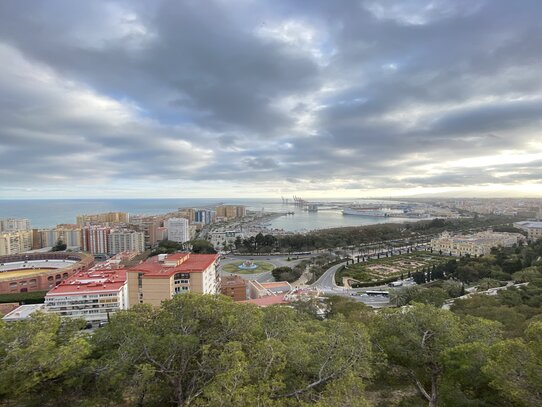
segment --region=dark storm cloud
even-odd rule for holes
[[[455,186],[498,183],[539,182],[540,176],[542,90],[540,1],[446,0],[311,2],[310,7],[291,2],[191,1],[128,2],[124,1],[75,2],[59,0],[0,2],[0,92],[0,172],[3,184],[59,184],[79,181],[96,183],[171,180],[260,182],[267,187],[275,182],[326,190],[326,183],[352,190],[378,187]],[[530,163],[461,167],[461,158],[493,156],[507,152],[532,155]]]

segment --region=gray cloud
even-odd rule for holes
[[[263,189],[285,184],[295,188],[341,188],[352,191],[389,186],[396,188],[533,183],[540,182],[542,87],[540,42],[542,30],[538,20],[542,5],[534,0],[513,4],[507,0],[483,1],[438,0],[428,7],[429,0],[341,2],[314,1],[309,8],[289,2],[210,2],[172,1],[141,2],[115,1],[76,2],[59,0],[0,2],[0,57],[9,63],[0,65],[0,174],[3,186],[70,188],[75,183],[99,185],[162,181],[260,183]],[[517,164],[493,163],[476,167],[462,166],[458,159],[494,156],[505,153],[518,155]]]

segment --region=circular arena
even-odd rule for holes
[[[87,270],[94,265],[94,260],[93,256],[82,253],[52,252],[47,253],[35,253],[0,256],[0,294],[5,294],[22,292],[47,291],[75,273]]]

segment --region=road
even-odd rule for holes
[[[337,286],[335,280],[335,275],[338,269],[346,264],[346,261],[328,268],[324,273],[311,287],[316,288],[326,295],[334,295],[347,296],[355,300],[376,308],[384,307],[389,305],[389,296],[383,295],[370,296],[366,294],[361,294],[367,291],[388,291],[389,287],[385,285],[361,288],[352,288],[348,289],[344,287]],[[389,256],[404,254],[407,248],[418,250],[426,250],[425,246],[410,247],[405,246],[387,252]],[[366,260],[386,257],[386,252],[370,254],[366,253],[358,253],[359,256],[366,256]],[[415,285],[414,281],[407,280],[403,280],[403,286],[408,286]]]

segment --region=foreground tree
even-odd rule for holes
[[[403,371],[415,386],[421,397],[425,399],[430,407],[437,406],[439,398],[439,386],[445,370],[443,356],[450,349],[462,344],[472,342],[492,343],[500,337],[499,324],[474,318],[462,319],[450,312],[428,305],[416,304],[407,308],[382,311],[377,318],[373,327],[377,347],[386,354],[390,363]]]
[[[492,386],[502,392],[502,394],[516,405],[528,407],[542,405],[542,321],[537,321],[530,324],[525,333],[525,339],[518,338],[500,342],[491,347],[488,363],[483,367],[483,372],[490,378]]]
[[[0,400],[15,401],[20,405],[37,405],[44,404],[48,399],[63,400],[62,386],[70,381],[71,373],[81,366],[84,360],[90,353],[90,346],[85,335],[81,334],[82,321],[70,321],[63,324],[58,316],[39,313],[26,321],[14,322],[3,325],[0,319]]]
[[[365,402],[359,396],[362,381],[370,376],[371,351],[367,331],[361,324],[349,324],[342,320],[320,321],[291,309],[273,307],[265,309],[235,303],[226,298],[186,294],[165,302],[161,309],[138,305],[133,311],[123,312],[113,318],[111,323],[97,332],[92,339],[98,360],[92,370],[94,377],[88,380],[89,388],[100,389],[97,398],[132,399],[132,405],[220,406],[243,406],[254,405],[283,406],[298,405],[302,402],[331,405],[329,400],[357,398],[361,406]],[[360,385],[356,388],[345,388],[337,384],[344,379]]]

